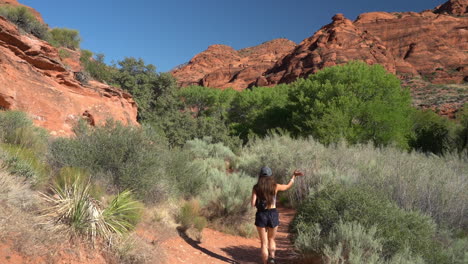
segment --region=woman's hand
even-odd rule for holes
[[[293,173],[294,176],[304,176],[304,173],[299,170],[296,169]]]

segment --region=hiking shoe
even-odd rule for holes
[[[271,264],[275,264],[276,263],[274,258],[269,258],[268,263]]]

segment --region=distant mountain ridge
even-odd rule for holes
[[[381,63],[389,72],[397,74],[401,79],[419,77],[433,83],[459,83],[468,82],[468,0],[452,0],[431,10],[427,10],[420,13],[412,12],[393,13],[375,12],[362,14],[353,22],[340,14],[333,16],[333,22],[323,27],[312,36],[295,45],[286,39],[274,40],[258,46],[237,51],[228,46],[214,45],[190,60],[186,65],[172,71],[172,73],[182,86],[199,85],[220,88],[230,87],[241,90],[254,86],[271,86],[281,83],[289,83],[300,77],[305,77],[325,67],[342,64],[352,60],[361,60],[370,64]]]

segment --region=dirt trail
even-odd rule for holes
[[[184,263],[185,264],[197,263],[204,264],[231,263],[248,264],[261,263],[260,250],[260,240],[257,238],[250,239],[229,235],[207,228],[203,232],[203,238],[201,244],[185,236],[180,236],[174,237],[163,242],[162,245],[167,255],[167,263],[174,264]],[[280,220],[276,241],[277,243],[277,263],[293,263],[295,257],[292,244],[291,244],[288,231],[289,226],[296,212],[292,209],[284,208],[279,208]]]

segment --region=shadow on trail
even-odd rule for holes
[[[223,248],[221,250],[225,252],[229,255],[236,261],[235,263],[249,264],[260,263],[262,262],[260,255],[260,250],[259,248],[244,246],[233,246],[229,247]]]
[[[177,231],[178,229],[179,236],[183,239],[190,245],[194,248],[198,250],[211,257],[215,258],[219,260],[228,263],[236,264],[240,263],[234,260],[215,253],[207,249],[200,246],[200,242],[194,240],[187,236],[185,232],[178,228]]]

